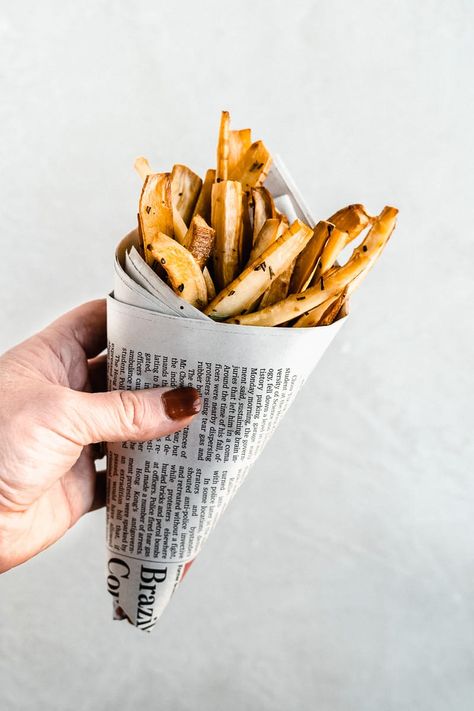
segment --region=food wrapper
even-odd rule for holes
[[[125,619],[143,631],[151,631],[207,538],[301,388],[342,325],[344,318],[329,326],[313,328],[251,327],[215,322],[176,295],[146,264],[138,252],[138,236],[135,230],[122,240],[116,251],[114,290],[108,299],[108,389],[134,390],[162,386],[194,386],[202,394],[202,411],[186,429],[160,439],[139,443],[108,443],[107,504],[107,587],[113,598],[115,619]],[[266,182],[280,209],[292,220],[296,215],[311,225],[315,223],[283,166],[277,158]]]

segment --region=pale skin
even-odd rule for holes
[[[95,461],[102,456],[100,443],[129,440],[143,441],[167,435],[188,425],[195,415],[170,417],[163,395],[170,389],[106,392],[105,364],[106,326],[105,300],[88,302],[66,314],[39,333],[0,356],[0,573],[24,562],[57,541],[84,514],[104,504],[105,494],[104,474],[96,472]],[[195,399],[195,412],[200,406]]]

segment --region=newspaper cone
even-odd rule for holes
[[[195,386],[203,396],[202,414],[185,430],[160,439],[141,443],[108,444],[107,542],[108,546],[107,583],[113,597],[116,618],[126,616],[132,624],[143,630],[150,630],[164,610],[176,587],[308,376],[341,326],[341,321],[324,328],[294,329],[246,327],[215,323],[208,319],[159,313],[165,308],[125,272],[126,253],[134,244],[137,236],[133,233],[120,243],[117,253],[114,296],[108,298],[108,376],[110,389],[137,389],[161,386]],[[142,262],[142,275],[152,271]],[[174,307],[171,296],[166,308],[172,311]]]
[[[300,329],[253,327],[216,323],[177,296],[145,263],[138,253],[138,237],[135,230],[122,241],[116,251],[114,291],[108,300],[108,389],[138,389],[162,386],[195,386],[203,398],[202,413],[186,429],[158,440],[108,445],[107,518],[107,584],[114,601],[115,619],[127,618],[132,624],[145,631],[151,630],[210,533],[307,378],[342,325],[343,319],[327,327]],[[269,177],[272,194],[285,203],[285,210],[310,222],[311,217],[288,179],[280,162]]]

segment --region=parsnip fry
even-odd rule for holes
[[[148,264],[152,266],[154,260],[148,247],[161,232],[172,238],[174,233],[173,224],[173,213],[171,199],[170,173],[155,173],[146,177],[142,190],[139,203],[139,226],[143,242],[145,258]]]
[[[195,215],[192,220],[184,241],[184,245],[191,253],[202,270],[203,270],[210,255],[214,244],[215,232],[205,221],[200,215]]]
[[[390,238],[393,231],[395,228],[398,211],[395,207],[386,206],[378,216],[374,220],[372,227],[363,241],[354,251],[368,255],[371,259],[366,267],[349,285],[348,293],[351,295],[364,279],[379,257]]]
[[[293,327],[297,328],[306,327],[311,327],[329,325],[336,320],[347,296],[347,286],[346,289],[341,293],[331,298],[324,302],[318,307],[306,313],[297,320]]]
[[[195,205],[198,199],[202,184],[202,179],[185,165],[175,164],[171,173],[171,186],[173,206],[177,209],[183,219],[184,223],[188,226],[192,217]]]
[[[367,226],[373,222],[375,218],[369,215],[362,204],[354,204],[343,208],[338,211],[327,220],[332,223],[340,230],[348,233],[346,244],[355,239]]]
[[[341,291],[366,268],[370,261],[369,257],[362,253],[355,253],[347,264],[335,270],[332,276],[323,279],[323,283],[308,289],[304,292],[290,295],[285,299],[269,307],[250,314],[240,314],[228,320],[231,323],[259,326],[275,326],[289,321],[318,306]]]
[[[229,155],[230,127],[230,115],[228,111],[222,111],[219,133],[217,151],[217,157],[216,182],[227,181],[229,173],[228,169]]]
[[[284,300],[262,310],[248,314],[241,314],[234,318],[229,319],[229,323],[238,323],[244,325],[267,326],[274,326],[291,320],[313,309],[340,292],[347,288],[347,293],[351,294],[371,269],[380,255],[391,235],[395,226],[398,209],[386,206],[376,219],[370,231],[360,246],[356,248],[347,263],[340,267],[333,268],[314,286],[301,293],[292,294]]]
[[[216,175],[216,171],[213,169],[209,169],[206,173],[205,179],[202,185],[194,210],[193,216],[199,214],[209,225],[211,221],[211,198],[212,186],[215,181]]]
[[[207,267],[204,267],[203,271],[202,271],[204,279],[206,284],[207,292],[207,301],[209,302],[214,299],[216,295],[216,291],[215,286],[209,271]]]
[[[214,280],[218,289],[222,289],[236,277],[240,270],[242,261],[241,248],[242,222],[242,185],[236,181],[222,181],[213,185],[211,200],[212,204],[211,217],[211,223],[215,233],[215,244],[213,257],[214,265]]]
[[[248,309],[251,305],[290,265],[311,237],[312,233],[311,229],[297,219],[292,225],[277,241],[272,244],[232,282],[218,294],[205,310],[206,314],[217,320],[223,320]]]
[[[262,187],[253,188],[251,191],[251,195],[253,206],[253,241],[254,243],[264,223],[268,220],[276,217],[276,211],[272,196],[266,188],[262,186]]]
[[[272,161],[271,155],[261,140],[253,143],[233,170],[229,175],[230,180],[236,180],[242,183],[243,190],[248,193],[251,188],[261,186],[268,174]]]
[[[314,276],[323,275],[335,264],[337,257],[344,247],[348,242],[348,233],[340,230],[334,227],[327,240],[324,247]]]
[[[175,206],[173,209],[173,221],[174,235],[177,241],[182,245],[184,245],[188,229],[181,215]]]
[[[257,258],[279,237],[289,228],[280,218],[270,218],[264,223],[255,241],[249,257],[249,264],[253,262]]]
[[[204,308],[207,302],[207,289],[205,279],[199,266],[189,251],[175,240],[160,232],[157,237],[148,245],[147,250],[152,256],[166,271],[173,290],[184,299],[200,310]]]
[[[134,167],[136,171],[143,181],[145,180],[147,176],[153,173],[153,172],[148,161],[145,157],[141,156],[135,160]]]
[[[306,247],[297,258],[290,284],[290,293],[299,293],[305,290],[310,282],[316,270],[317,266],[325,245],[331,234],[334,229],[334,225],[326,221],[320,221],[314,228],[313,235]]]
[[[231,130],[229,136],[229,145],[228,168],[230,174],[251,145],[251,129],[242,129],[240,130]]]
[[[251,251],[248,260],[247,267],[253,262],[273,243],[286,232],[289,226],[287,220],[285,221],[283,216],[279,214],[279,217],[267,220],[262,227]],[[247,309],[248,313],[258,308],[261,297],[259,296]],[[275,289],[279,294],[278,283]],[[283,277],[281,274],[276,281]],[[272,289],[272,284],[268,289]]]
[[[287,297],[292,273],[296,262],[294,260],[287,269],[276,279],[274,281],[270,287],[265,291],[259,304],[259,309],[263,309],[276,303]]]
[[[242,195],[242,221],[241,244],[240,250],[241,252],[241,269],[248,261],[252,248],[253,238],[253,234],[250,211],[248,194],[244,193]]]

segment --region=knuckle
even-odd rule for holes
[[[146,416],[146,409],[143,399],[139,397],[132,391],[119,391],[119,395],[121,406],[123,420],[128,430],[133,434],[138,434],[143,428]]]

